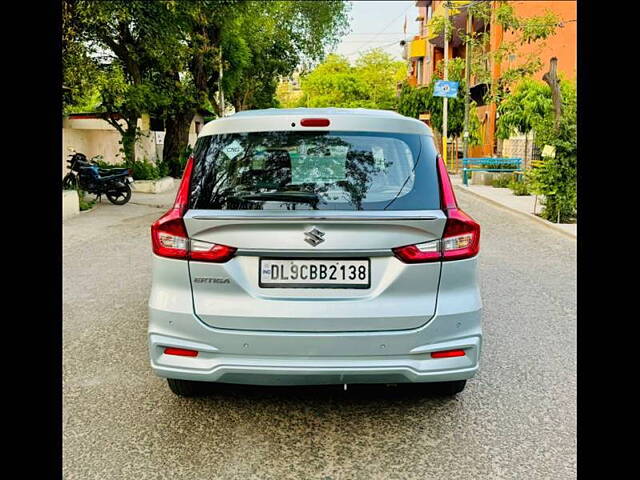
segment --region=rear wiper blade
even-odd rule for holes
[[[312,192],[288,191],[277,191],[275,192],[262,192],[240,195],[236,198],[243,200],[250,200],[267,201],[271,200],[275,201],[294,202],[315,204],[320,200],[319,196]]]

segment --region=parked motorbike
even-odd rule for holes
[[[94,160],[88,161],[86,156],[78,151],[69,155],[71,158],[67,160],[68,167],[71,171],[63,178],[63,189],[74,189],[79,188],[98,197],[104,194],[110,202],[116,205],[124,205],[130,200],[132,193],[130,185],[133,181],[128,168],[100,168]]]

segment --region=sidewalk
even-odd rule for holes
[[[577,238],[577,224],[555,224],[533,214],[535,205],[535,212],[539,214],[542,209],[539,196],[536,204],[535,195],[527,196],[514,196],[509,188],[497,188],[485,185],[469,185],[465,187],[462,183],[461,175],[451,175],[450,177],[453,185],[456,190],[468,193],[501,207],[529,218],[557,231],[573,238]]]
[[[181,180],[174,180],[174,185],[172,189],[166,192],[154,194],[155,193],[147,193],[133,192],[130,203],[168,209],[172,206],[175,200],[180,181]]]

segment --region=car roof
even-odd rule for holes
[[[207,123],[200,132],[199,137],[227,133],[263,132],[268,131],[358,131],[419,134],[432,136],[432,130],[421,121],[401,115],[393,111],[359,108],[304,108],[286,109],[271,108],[267,109],[241,111],[230,116],[217,119]],[[300,127],[300,120],[305,118],[328,118],[331,124],[327,127]]]

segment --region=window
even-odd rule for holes
[[[400,210],[437,209],[439,204],[438,184],[435,163],[436,151],[431,138],[418,135],[364,132],[301,132],[281,131],[214,135],[200,138],[196,144],[194,153],[195,161],[190,194],[190,206],[194,209],[280,210],[305,209],[357,210]]]
[[[196,134],[199,134],[201,129],[201,122],[196,121],[195,124],[195,130]]]

